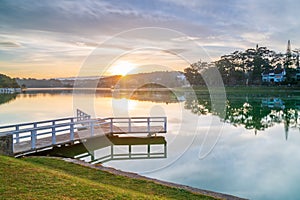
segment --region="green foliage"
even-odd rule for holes
[[[8,103],[9,102],[17,98],[15,97],[18,95],[14,94],[0,94],[0,104]]]
[[[197,85],[204,85],[205,83],[201,74],[203,70],[204,70],[208,68],[208,63],[199,61],[199,62],[191,64],[190,67],[184,69],[184,74],[186,78],[189,82],[190,84],[194,86]]]
[[[3,74],[0,74],[0,88],[20,88],[20,87],[16,81],[15,79],[10,78],[10,77]]]
[[[223,81],[225,85],[257,85],[261,84],[261,74],[266,70],[273,70],[277,68],[285,67],[287,71],[287,77],[286,84],[294,83],[293,77],[295,76],[295,67],[298,66],[298,55],[291,52],[287,54],[277,53],[264,47],[258,47],[258,45],[255,49],[251,48],[244,51],[236,51],[230,54],[222,56],[219,60],[213,63],[217,68],[221,74]],[[203,66],[209,67],[211,65],[200,61],[196,63],[192,64],[184,70],[186,76],[191,85],[205,85],[201,76],[201,69],[203,71]]]
[[[299,89],[287,87],[285,89],[276,87],[247,87],[241,86],[239,87],[226,87],[226,108],[224,113],[221,113],[213,108],[209,92],[208,90],[195,90],[197,96],[197,100],[192,96],[187,98],[185,104],[185,108],[191,110],[192,113],[200,115],[212,114],[220,116],[224,122],[227,122],[236,126],[243,126],[247,129],[253,129],[257,131],[266,129],[273,126],[277,123],[284,123],[287,133],[289,128],[300,128],[299,119],[299,103],[298,105],[300,94]]]

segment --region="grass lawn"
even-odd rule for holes
[[[214,199],[214,198],[192,193],[182,189],[168,187],[154,183],[150,181],[129,178],[112,174],[107,172],[82,166],[75,164],[66,162],[62,160],[50,158],[34,157],[19,159],[4,156],[0,156],[0,199],[76,199]]]

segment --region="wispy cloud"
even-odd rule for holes
[[[72,1],[66,0],[40,1],[30,0],[26,1],[18,0],[13,1],[1,0],[0,15],[0,56],[2,60],[0,67],[5,66],[20,66],[20,70],[27,63],[26,67],[33,71],[37,68],[31,66],[29,62],[39,62],[39,70],[46,66],[44,75],[51,76],[48,70],[49,63],[64,65],[74,65],[73,77],[86,56],[95,48],[107,49],[106,54],[117,51],[130,51],[140,44],[147,46],[160,46],[167,51],[169,49],[180,49],[181,53],[187,51],[189,46],[184,43],[194,42],[206,49],[208,54],[214,59],[223,54],[229,53],[234,50],[252,47],[257,44],[267,46],[278,51],[284,51],[288,39],[292,40],[292,46],[295,48],[300,46],[300,27],[299,14],[300,4],[295,0],[282,1],[278,0],[266,0],[240,1],[236,0],[220,1],[193,0],[186,2],[178,0],[136,1],[124,1],[118,0],[108,1],[76,0]],[[147,33],[146,37],[133,35],[120,39],[114,43],[104,45],[103,42],[122,31],[142,27],[161,27],[178,31],[182,36],[166,38],[158,32]],[[195,54],[194,60],[201,59]]]

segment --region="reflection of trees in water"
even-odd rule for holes
[[[226,115],[221,119],[236,126],[243,126],[247,129],[254,129],[255,131],[264,130],[277,124],[284,124],[286,135],[286,137],[290,128],[300,128],[299,121],[299,107],[297,97],[284,97],[276,98],[259,95],[246,95],[239,94],[235,95],[227,95],[226,110]],[[199,115],[212,114],[221,116],[219,113],[212,109],[210,98],[208,94],[197,94],[197,99],[189,99],[188,97],[185,103],[185,108],[191,110],[191,112]]]
[[[171,91],[135,91],[130,97],[130,99],[142,101],[149,101],[159,103],[176,103],[180,101],[180,99],[178,99],[177,95]]]
[[[4,104],[14,100],[16,99],[17,94],[0,94],[0,104]]]

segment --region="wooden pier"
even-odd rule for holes
[[[94,137],[98,137],[107,135],[111,136],[118,135],[126,135],[131,136],[137,134],[145,134],[149,136],[167,132],[167,117],[115,117],[96,119],[92,119],[89,115],[79,110],[77,112],[77,117],[64,118],[37,122],[11,125],[0,127],[0,149],[1,153],[16,156],[36,152],[63,145],[71,145],[75,143],[80,143]]]

